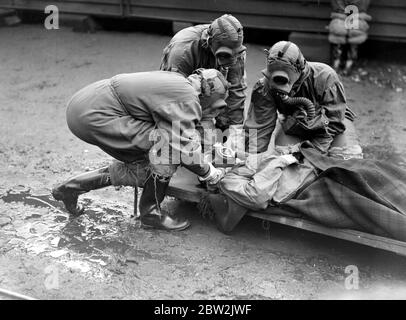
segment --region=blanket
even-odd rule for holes
[[[297,183],[297,188],[293,195],[277,202],[272,199],[275,191],[268,200],[267,206],[264,211],[272,214],[272,209],[276,207],[285,211],[287,215],[292,216],[292,214],[312,220],[329,227],[353,229],[399,240],[406,241],[406,171],[394,165],[383,161],[366,159],[355,159],[343,160],[329,157],[321,154],[308,143],[303,143],[300,147],[300,151],[304,158],[301,162],[311,165],[318,174],[306,183]],[[257,195],[253,197],[244,193],[248,190],[260,192],[265,189],[260,185],[255,185],[254,175],[258,173],[253,173],[251,178],[245,176],[238,180],[234,169],[222,180],[220,191],[235,201],[238,197],[236,190],[241,190],[240,199],[263,199]],[[283,167],[277,166],[277,173],[298,164],[292,163]],[[232,175],[234,184],[241,184],[230,189],[230,179]],[[257,204],[243,205],[240,200],[239,204],[251,208],[258,206]],[[244,188],[249,184],[254,184],[255,188]],[[272,174],[273,179],[281,174]],[[257,166],[263,170],[265,169],[259,165]],[[264,179],[260,183],[268,180]]]

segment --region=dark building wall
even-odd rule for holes
[[[131,17],[202,23],[208,22],[224,13],[230,13],[234,15],[247,27],[275,30],[323,33],[328,32],[325,28],[328,23],[331,9],[330,0],[206,0],[63,0],[53,0],[52,4],[57,5],[61,12],[72,13],[79,13],[100,16]],[[368,12],[373,18],[369,32],[371,37],[391,39],[406,39],[406,0],[372,0],[370,8]],[[19,9],[42,10],[50,3],[46,0],[0,0],[0,6]]]

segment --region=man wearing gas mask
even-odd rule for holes
[[[262,71],[264,77],[260,78],[253,88],[250,107],[244,127],[247,133],[247,151],[260,153],[268,150],[272,134],[274,134],[274,146],[277,151],[289,152],[289,147],[295,146],[301,141],[308,140],[321,152],[340,158],[362,158],[362,150],[359,144],[353,123],[355,115],[347,105],[344,88],[335,71],[328,65],[316,62],[307,62],[298,47],[293,42],[281,41],[271,47],[269,51],[265,50],[267,57],[267,68]],[[278,148],[282,146],[286,148]]]
[[[215,118],[215,124],[213,118],[209,116],[203,118],[198,128],[201,135],[204,129],[210,129],[205,132],[214,132],[217,127],[222,131],[229,129],[229,134],[228,143],[231,147],[231,141],[236,141],[238,134],[242,135],[243,113],[247,87],[245,77],[245,60],[246,48],[243,44],[243,28],[239,21],[231,15],[226,14],[214,20],[211,24],[198,25],[186,28],[178,32],[171,40],[164,50],[160,68],[162,70],[178,72],[186,77],[193,73],[193,71],[199,68],[214,68],[220,71],[230,84],[229,91],[229,95],[226,101],[227,106],[221,114]],[[216,140],[215,136],[208,135],[207,137],[202,136],[204,149],[210,149]]]
[[[78,197],[84,193],[109,186],[134,186],[137,198],[137,186],[144,187],[139,204],[141,226],[172,231],[183,230],[189,226],[189,222],[172,217],[162,210],[160,206],[171,178],[180,164],[199,176],[199,180],[214,186],[224,175],[224,170],[215,168],[202,154],[200,141],[195,131],[196,125],[205,114],[217,115],[225,106],[228,84],[221,73],[214,69],[199,69],[187,78],[177,73],[161,71],[143,72],[117,75],[110,79],[105,79],[89,85],[77,92],[69,101],[66,114],[69,128],[77,137],[86,142],[97,146],[116,159],[108,166],[72,177],[52,189],[53,198],[63,202],[67,210],[74,215],[80,215],[84,210],[78,203]],[[135,214],[137,208],[135,200]]]

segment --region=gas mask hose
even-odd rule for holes
[[[309,119],[313,119],[315,116],[315,107],[313,103],[308,99],[304,97],[291,97],[286,94],[279,94],[279,96],[285,105],[294,107],[298,105],[304,106],[306,112]]]

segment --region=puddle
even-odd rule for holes
[[[111,255],[123,255],[132,247],[125,242],[124,233],[130,224],[129,215],[122,214],[124,209],[107,207],[96,207],[89,198],[79,199],[85,207],[84,213],[79,216],[73,216],[65,211],[63,203],[55,200],[48,194],[37,195],[25,190],[18,192],[12,190],[1,196],[0,199],[6,203],[19,203],[40,209],[31,211],[14,209],[12,217],[16,238],[23,241],[27,250],[36,254],[44,253],[51,257],[58,258],[66,256],[66,249],[85,256],[87,260],[101,264],[106,265]],[[40,208],[48,208],[46,213]]]
[[[83,214],[79,216],[72,216],[66,211],[62,202],[55,201],[50,194],[35,194],[29,190],[10,190],[3,195],[0,195],[0,199],[6,203],[13,203],[12,208],[8,214],[12,220],[10,224],[13,228],[8,235],[12,234],[10,243],[12,248],[20,248],[37,255],[43,255],[56,259],[70,268],[87,272],[89,268],[85,267],[86,264],[104,266],[120,261],[131,263],[137,265],[148,260],[154,260],[163,261],[167,264],[186,266],[190,262],[184,257],[173,256],[164,252],[149,252],[138,247],[135,239],[145,236],[131,217],[132,211],[115,203],[99,201],[95,203],[83,195],[79,200],[85,209]],[[67,263],[72,260],[85,262],[74,267],[72,263],[68,265]],[[157,241],[154,234],[153,239]]]
[[[52,207],[57,208],[60,210],[64,210],[63,205],[61,202],[52,199],[50,195],[34,195],[29,192],[31,191],[26,191],[18,192],[8,191],[5,195],[1,196],[0,199],[7,203],[16,202],[21,202],[27,205],[38,207],[48,208]],[[28,220],[31,217],[27,217]]]

